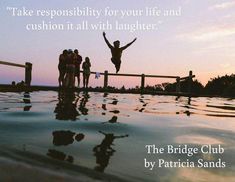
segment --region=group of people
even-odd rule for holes
[[[59,57],[59,65],[58,63],[59,76],[58,80],[60,88],[62,86],[66,88],[74,88],[76,79],[77,77],[78,88],[80,85],[80,67],[83,60],[81,55],[79,55],[79,53],[77,49],[73,50],[69,49],[70,50],[64,50],[62,54]],[[83,73],[83,85],[86,89],[88,86],[90,73],[90,69],[91,65],[89,57],[86,57],[85,60],[82,65]]]
[[[77,77],[78,83],[78,88],[80,85],[80,66],[82,62],[82,58],[79,54],[78,50],[76,48],[73,52],[70,48],[69,50],[64,50],[62,54],[60,55],[59,59],[59,63],[58,67],[59,71],[59,79],[58,79],[60,88],[62,86],[68,88],[74,88],[75,86],[75,80]],[[105,41],[107,45],[110,49],[112,55],[111,60],[111,62],[115,65],[116,71],[116,73],[118,73],[120,69],[121,63],[122,52],[136,41],[136,38],[131,42],[122,47],[120,47],[120,41],[118,40],[112,43],[114,44],[112,46],[106,37],[106,33],[104,32],[103,31],[103,36]],[[90,69],[91,65],[90,60],[87,56],[85,60],[82,65],[83,73],[83,85],[86,89],[88,86],[90,73]]]

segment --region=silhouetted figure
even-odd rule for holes
[[[88,88],[90,73],[90,69],[91,65],[90,60],[87,56],[85,59],[85,61],[82,66],[83,70],[83,84],[84,88]]]
[[[55,114],[56,112],[56,119],[61,120],[70,120],[75,121],[77,116],[79,116],[79,111],[78,113],[76,106],[77,108],[77,103],[79,99],[75,97],[75,93],[69,90],[68,90],[65,92],[62,91],[58,93],[58,98],[59,102],[58,102],[54,111]]]
[[[103,31],[103,36],[106,43],[110,49],[111,51],[112,56],[111,60],[113,64],[114,64],[116,69],[116,73],[118,73],[120,69],[121,63],[121,59],[123,50],[124,50],[130,46],[131,44],[135,42],[137,38],[136,37],[133,41],[122,47],[120,47],[120,41],[118,40],[114,42],[113,41],[113,46],[110,44],[106,37],[106,33],[104,32]]]
[[[64,78],[66,73],[66,65],[68,52],[69,51],[65,50],[63,52],[59,57],[59,65],[58,63],[59,76],[58,80],[60,88],[62,86],[64,82]]]
[[[113,143],[115,139],[121,138],[128,137],[128,135],[114,136],[114,134],[110,133],[105,133],[101,131],[98,132],[102,133],[105,137],[101,143],[101,144],[94,147],[93,150],[94,154],[96,157],[96,163],[99,165],[95,167],[95,170],[100,172],[104,172],[104,169],[108,166],[110,158],[113,154],[116,151],[110,146],[115,144],[113,144]]]
[[[66,72],[64,82],[65,87],[70,88],[74,88],[75,86],[75,58],[74,60],[75,55],[72,50],[69,50],[68,53],[66,63]]]
[[[78,51],[76,48],[74,51],[75,56],[74,54],[75,66],[75,77],[77,77],[78,87],[80,87],[80,66],[82,62],[82,56],[78,54],[80,53]]]

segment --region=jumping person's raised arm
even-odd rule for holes
[[[136,37],[134,40],[121,48],[123,50],[124,50],[134,43],[137,39]]]
[[[104,32],[103,31],[103,36],[105,41],[109,48],[112,48],[112,45],[111,45],[106,37],[106,33]]]

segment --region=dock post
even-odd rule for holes
[[[145,74],[142,74],[141,77],[141,92],[143,92],[145,87]]]
[[[191,94],[192,89],[192,85],[193,79],[192,81],[193,76],[192,78],[193,75],[193,72],[191,71],[189,71],[188,84],[188,93]]]
[[[108,73],[107,69],[104,73],[104,89],[107,89],[108,85]]]
[[[176,80],[176,91],[178,94],[181,90],[180,85],[180,78],[179,76]]]
[[[32,64],[28,62],[26,62],[25,65],[25,83],[28,87],[29,86],[31,85],[32,75]]]

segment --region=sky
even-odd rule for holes
[[[145,23],[158,23],[158,29],[150,31],[133,31],[135,32],[112,30],[106,30],[107,38],[112,42],[118,39],[124,45],[137,37],[137,41],[123,53],[121,69],[120,73],[127,73],[182,76],[187,76],[189,71],[192,70],[198,80],[205,85],[210,78],[235,73],[235,0],[140,0],[123,0],[116,1],[112,0],[61,0],[43,1],[26,0],[22,1],[12,0],[0,0],[0,19],[1,23],[0,36],[0,60],[23,64],[27,61],[33,63],[33,85],[57,85],[58,73],[57,67],[58,63],[58,57],[64,49],[78,49],[80,53],[83,57],[90,57],[92,67],[92,71],[103,72],[106,70],[110,72],[115,72],[115,68],[110,60],[111,56],[110,52],[103,39],[102,34],[103,30],[70,31],[66,30],[44,31],[29,31],[24,27],[28,24],[38,24],[42,22],[62,23],[71,22],[76,24],[86,20],[90,23],[105,22],[107,20],[112,23],[116,21],[123,23],[135,23],[137,20]],[[94,9],[103,9],[107,7],[118,10],[133,10],[142,9],[146,7],[156,7],[160,10],[181,8],[181,15],[169,17],[164,16],[156,17],[148,17],[144,16],[138,17],[107,17],[101,16],[100,18],[90,17],[56,17],[52,19],[49,17],[25,17],[13,16],[7,7],[27,8],[35,11],[39,9],[71,9],[75,7],[83,8],[88,7]],[[24,69],[0,65],[0,83],[11,83],[12,80],[19,81],[24,80]],[[123,85],[127,87],[133,87],[140,84],[140,78],[113,77],[109,79],[110,85],[119,87]],[[145,84],[153,85],[164,82],[173,82],[176,80],[168,79],[147,79]],[[96,80],[92,74],[91,79],[91,86],[103,86],[103,78]]]

